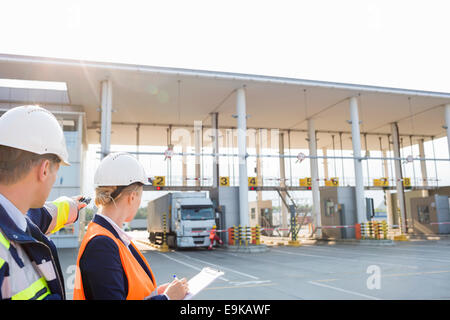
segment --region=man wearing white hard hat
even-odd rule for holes
[[[176,280],[157,287],[155,276],[145,258],[134,245],[129,237],[122,229],[123,223],[131,221],[135,216],[140,205],[144,185],[149,183],[144,169],[138,160],[128,153],[112,153],[102,160],[94,176],[94,182],[96,194],[95,203],[99,208],[98,212],[90,223],[79,249],[75,279],[74,300],[162,300],[168,299],[172,300],[183,299],[187,292],[187,286],[186,279]]]
[[[9,110],[0,117],[0,299],[24,300],[65,299],[64,279],[55,246],[51,240],[46,236],[77,220],[79,211],[85,205],[78,202],[81,197],[61,197],[52,202],[46,202],[55,180],[60,165],[69,166],[68,157],[63,131],[56,118],[48,111],[38,106],[21,106]]]

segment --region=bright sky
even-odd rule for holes
[[[200,0],[162,1],[98,1],[2,0],[0,4],[0,52],[5,53],[57,57],[210,70],[293,77],[298,78],[396,87],[425,90],[450,92],[450,84],[447,80],[450,73],[450,42],[448,42],[450,2],[446,1],[326,0],[304,1],[229,0],[225,1]]]
[[[277,76],[445,92],[450,92],[450,43],[448,39],[450,28],[450,1],[325,0],[305,1],[228,0],[224,1],[201,0],[159,1],[73,1],[47,0],[33,1],[16,0],[12,1],[2,0],[0,4],[0,53],[4,53],[104,61]]]

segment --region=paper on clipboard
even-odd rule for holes
[[[210,284],[220,276],[224,275],[224,272],[210,268],[211,267],[204,267],[201,272],[196,275],[188,281],[189,291],[183,300],[187,300],[191,299]]]

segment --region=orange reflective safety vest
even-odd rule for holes
[[[142,300],[153,293],[157,289],[156,280],[152,281],[136,259],[134,257],[128,248],[108,230],[96,223],[90,222],[86,233],[80,246],[77,262],[75,277],[75,286],[73,298],[75,300],[86,300],[84,293],[79,263],[88,242],[96,236],[106,236],[110,238],[115,242],[119,249],[121,262],[128,281],[128,291],[127,300]],[[131,244],[138,253],[150,271],[153,279],[155,279],[153,273],[146,260],[132,242]]]
[[[212,229],[210,232],[209,239],[212,240],[215,238],[216,234],[216,229]]]

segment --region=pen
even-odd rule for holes
[[[174,274],[173,277],[174,280],[178,280],[177,276]]]

